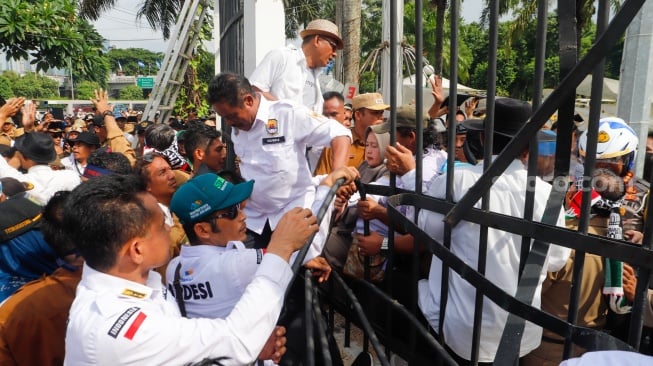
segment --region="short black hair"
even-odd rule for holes
[[[167,160],[164,156],[156,152],[151,152],[153,153],[148,153],[137,159],[135,164],[132,169],[132,173],[139,179],[140,183],[143,187],[147,187],[150,181],[150,175],[149,166],[153,161],[155,157],[160,157],[164,160],[169,164]]]
[[[145,208],[142,196],[146,191],[135,176],[113,174],[95,178],[81,184],[73,190],[64,203],[63,227],[67,236],[72,240],[88,265],[98,271],[106,271],[115,265],[118,253],[122,245],[129,240],[145,233],[154,215]]]
[[[160,151],[166,150],[173,143],[176,133],[176,131],[171,127],[167,125],[163,124],[156,124],[150,126],[146,128],[145,133],[145,141],[148,146]]]
[[[235,74],[236,73],[224,72],[216,75],[210,82],[208,86],[207,100],[210,105],[217,103],[226,102],[229,106],[236,107],[241,107],[243,104],[243,97],[248,94],[254,95],[254,90],[247,78],[241,75]]]
[[[108,152],[103,149],[94,151],[88,159],[88,164],[96,166],[100,168],[106,169],[114,173],[121,174],[129,174],[133,171],[130,163],[126,156],[121,153],[113,152]]]
[[[60,259],[75,252],[76,247],[66,234],[62,227],[63,217],[63,206],[71,191],[58,191],[50,198],[43,211],[43,220],[40,228],[44,239]]]
[[[187,156],[191,157],[194,150],[198,148],[205,150],[217,138],[221,138],[222,133],[211,126],[209,126],[202,123],[200,124],[193,124],[184,134],[184,146]]]
[[[339,99],[340,101],[344,103],[345,99],[343,95],[339,92],[335,91],[330,91],[323,93],[323,100],[325,101],[335,98]]]

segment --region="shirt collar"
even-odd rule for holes
[[[270,105],[274,102],[268,100],[261,94],[259,94],[260,98],[260,101],[255,120],[253,123],[252,128],[250,130],[254,129],[257,123],[261,123],[265,124],[267,121],[269,117],[269,109]]]
[[[126,298],[138,300],[148,300],[156,297],[161,293],[162,289],[161,278],[159,274],[151,270],[145,285],[131,281],[95,270],[85,263],[83,268],[82,277],[82,283],[92,290],[98,293],[106,294],[120,298]]]

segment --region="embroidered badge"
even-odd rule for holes
[[[268,134],[272,135],[276,135],[278,132],[278,123],[276,119],[268,119],[267,123],[266,124],[266,130]]]
[[[140,311],[130,326],[127,330],[124,335],[124,337],[130,340],[132,340],[138,330],[147,316],[147,315]]]
[[[116,339],[118,335],[127,322],[133,315],[135,313],[141,309],[138,307],[132,307],[127,309],[124,313],[120,315],[109,330],[108,335]]]

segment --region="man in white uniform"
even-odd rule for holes
[[[528,183],[526,164],[528,157],[527,149],[492,183],[489,211],[515,217],[523,217],[527,185],[535,190],[533,218],[538,222],[542,217],[551,186],[537,178],[534,186]],[[452,271],[448,285],[449,293],[444,318],[443,336],[447,345],[462,361],[471,359],[475,289]],[[517,289],[521,242],[521,236],[495,229],[488,229],[486,277],[508,293],[514,295]],[[495,118],[494,151],[497,155],[530,117],[531,107],[528,103],[508,98],[496,99]],[[479,362],[490,363],[494,361],[508,313],[486,298],[483,308],[479,354]],[[419,284],[419,306],[432,327],[438,329],[442,264],[438,258],[433,256],[428,280],[421,280]],[[479,226],[462,220],[451,232],[451,251],[473,268],[477,268],[478,254]],[[556,271],[564,266],[571,250],[551,245],[539,279],[532,305],[539,308],[541,287],[547,271]],[[455,168],[453,201],[458,202],[483,173],[484,168],[480,165]],[[439,242],[443,242],[444,226],[443,215],[422,209],[417,225]],[[522,338],[520,353],[521,357],[538,347],[543,329],[527,322]],[[446,174],[434,178],[426,193],[431,196],[444,199],[446,192]],[[483,130],[483,120],[469,120],[464,123],[468,129]],[[564,216],[561,211],[557,222],[558,226],[564,226]],[[475,206],[480,209],[481,200]]]
[[[5,159],[0,159],[0,177],[11,177],[22,182],[28,182],[33,184],[33,188],[30,192],[30,195],[37,198],[44,206],[56,192],[63,190],[73,190],[81,181],[79,175],[71,170],[53,170],[47,165],[56,159],[56,153],[53,140],[48,134],[40,132],[31,132],[23,135],[16,139],[14,146],[18,158],[23,169],[28,171],[24,174],[10,166]]]
[[[208,99],[213,108],[233,130],[231,136],[236,154],[240,159],[240,169],[242,176],[246,179],[260,182],[254,187],[250,200],[244,210],[248,218],[248,227],[252,240],[248,240],[247,246],[264,247],[269,240],[269,236],[285,212],[294,207],[311,207],[315,199],[315,186],[304,154],[308,145],[321,146],[330,145],[333,151],[333,159],[332,166],[336,169],[346,165],[348,150],[351,143],[351,132],[341,124],[289,101],[280,101],[272,102],[253,90],[247,79],[239,75],[228,73],[223,73],[215,76],[209,84]],[[321,247],[316,249],[320,253]]]
[[[177,307],[166,300],[160,276],[151,270],[169,261],[170,230],[154,197],[145,191],[134,176],[109,175],[95,178],[81,185],[72,192],[64,207],[63,228],[85,259],[82,277],[70,312],[66,337],[66,365],[144,365],[179,365],[211,358],[225,357],[220,361],[224,365],[241,365],[250,363],[257,359],[272,334],[283,303],[284,293],[292,275],[288,262],[291,253],[300,248],[310,235],[317,231],[316,219],[308,209],[292,209],[289,219],[280,223],[252,281],[232,313],[225,319],[192,319],[182,318]],[[271,340],[273,350],[266,347],[267,354],[260,357],[278,360],[284,352],[285,339],[275,332]],[[202,210],[204,206],[202,202],[187,202]]]
[[[179,188],[172,198],[171,207],[174,213],[180,217],[191,245],[182,247],[180,256],[172,259],[168,267],[166,275],[168,291],[173,294],[172,301],[176,299],[175,282],[178,276],[183,294],[183,299],[188,317],[226,317],[231,311],[242,295],[246,287],[251,282],[265,252],[261,249],[247,249],[242,242],[246,237],[245,222],[247,217],[243,210],[254,186],[254,181],[250,181],[234,184],[212,173],[207,173],[193,178]],[[357,175],[357,170],[350,168],[343,168],[324,179],[318,189],[318,197],[313,212],[321,205],[330,188],[338,178],[346,178],[350,183]],[[306,267],[312,269],[314,274],[323,274],[318,280],[322,282],[328,278],[330,268],[323,257],[316,257],[305,263]],[[189,203],[202,201],[208,205],[206,209],[199,210]]]
[[[303,41],[301,48],[285,47],[270,51],[259,64],[249,78],[252,85],[257,91],[262,92],[266,99],[273,100],[290,99],[311,109],[321,114],[323,107],[323,97],[318,78],[322,71],[336,56],[336,50],[342,49],[344,44],[340,36],[336,25],[326,19],[318,19],[309,23],[305,29],[299,33]]]

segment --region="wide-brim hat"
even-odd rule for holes
[[[327,36],[334,40],[337,45],[337,49],[343,49],[344,43],[339,34],[338,28],[335,24],[328,20],[324,19],[318,19],[310,22],[305,29],[300,32],[300,37],[303,39],[309,36],[314,35],[320,35]]]
[[[95,134],[91,132],[85,131],[84,131],[80,133],[77,137],[69,139],[68,141],[72,144],[76,142],[81,142],[91,146],[99,147],[101,145],[100,142],[99,137]]]
[[[54,146],[54,142],[51,136],[48,134],[40,132],[31,132],[23,135],[15,140],[14,148],[18,151],[25,157],[39,164],[47,164],[55,160],[57,156]]]
[[[494,124],[494,134],[512,138],[530,118],[532,111],[532,107],[528,102],[510,98],[497,98],[495,101]],[[462,125],[469,130],[476,131],[483,131],[487,117],[483,119],[468,119],[462,122]]]
[[[213,173],[207,173],[195,177],[179,187],[172,197],[170,204],[170,208],[179,218],[182,223],[187,224],[192,224],[202,220],[213,212],[235,205],[249,198],[252,192],[254,181],[252,180],[235,185],[227,181],[221,177]]]
[[[406,104],[397,108],[396,112],[395,127],[398,128],[407,127],[413,129],[417,129],[417,119],[416,106],[413,104]],[[389,132],[391,125],[390,121],[385,121],[383,123],[371,126],[372,131],[378,134]],[[423,128],[427,128],[429,120],[428,113],[424,112],[422,114],[422,124]]]
[[[354,96],[352,100],[352,104],[353,110],[357,110],[361,108],[364,108],[372,110],[386,110],[390,108],[390,105],[384,103],[383,96],[379,93],[365,93]]]

